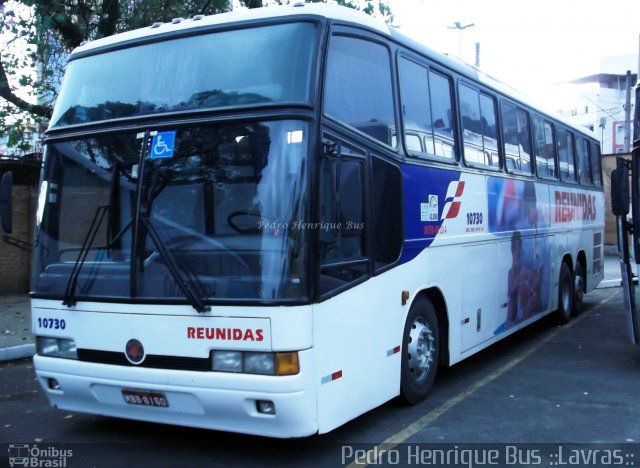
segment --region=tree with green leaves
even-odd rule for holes
[[[8,144],[25,153],[35,150],[25,136],[25,128],[43,129],[51,115],[68,55],[73,49],[84,42],[147,26],[158,21],[167,22],[176,17],[188,18],[198,14],[210,15],[228,11],[233,2],[229,0],[75,0],[0,0],[0,16],[2,24],[0,40],[3,44],[3,50],[0,56],[0,136],[8,134]],[[394,19],[386,1],[337,0],[333,3],[361,10],[369,14],[380,17],[389,23]],[[289,0],[240,0],[241,6],[249,8],[261,7],[268,3],[287,4]],[[309,0],[313,2],[326,2],[329,0]]]

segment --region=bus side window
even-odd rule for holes
[[[509,172],[518,172],[526,174],[531,174],[531,138],[529,134],[529,114],[525,111],[521,109],[517,109],[513,104],[506,102],[502,102],[502,124],[504,140],[504,144],[505,166]]]
[[[537,172],[538,176],[545,178],[557,178],[557,174],[555,156],[556,152],[555,137],[553,125],[549,122],[535,115],[534,120],[534,142],[536,162]]]
[[[567,182],[575,182],[576,179],[574,159],[574,138],[572,133],[560,127],[557,132],[557,140],[560,180]]]
[[[434,155],[433,134],[429,90],[428,69],[402,57],[399,64],[400,74],[400,87],[402,103],[402,109],[404,124],[404,137],[407,150],[410,155],[420,157],[426,153]],[[425,147],[420,143],[424,141]]]
[[[480,165],[500,168],[497,144],[496,109],[494,99],[462,84],[459,88],[463,133],[465,161],[471,165]]]
[[[591,146],[590,161],[594,184],[597,187],[602,187],[602,173],[600,145],[598,143],[592,142]]]
[[[505,165],[506,169],[510,172],[518,172],[522,170],[520,166],[520,156],[518,130],[518,124],[516,110],[515,106],[505,102],[503,102],[501,110],[502,112],[502,120],[504,147]]]
[[[452,109],[452,87],[450,79],[445,76],[430,70],[429,74],[430,80],[431,104],[434,132],[434,137],[435,155],[455,160],[457,155],[455,144],[453,112]]]
[[[456,156],[452,116],[451,91],[451,83],[446,77],[403,57],[399,60],[400,78],[400,88],[404,123],[405,141],[409,154],[413,156],[422,157],[427,154],[455,160]],[[416,141],[416,137],[421,139],[421,145]]]
[[[323,158],[321,162],[320,181],[320,223],[317,227],[319,231],[320,267],[320,293],[324,294],[357,280],[368,273],[368,261],[366,255],[364,204],[364,159],[352,159],[339,156],[334,158]]]
[[[499,168],[500,166],[498,147],[497,126],[497,112],[495,99],[482,93],[480,95],[480,102],[482,122],[484,152],[489,158],[489,165]]]
[[[376,271],[396,261],[399,257],[402,246],[402,179],[401,174],[397,167],[377,157],[372,157],[372,203],[373,219],[372,228],[375,236],[374,247],[374,259]]]
[[[592,174],[590,156],[590,149],[588,141],[584,138],[580,137],[577,141],[577,155],[578,169],[579,183],[582,185],[592,185]]]
[[[392,145],[392,137],[395,127],[391,73],[391,66],[388,49],[380,44],[356,38],[336,35],[331,38],[325,82],[324,110],[326,114],[390,146]]]
[[[528,174],[532,174],[533,170],[532,160],[531,162],[532,154],[532,145],[530,131],[530,118],[529,113],[522,109],[518,109],[517,112],[518,134],[518,140],[520,156],[520,170]]]

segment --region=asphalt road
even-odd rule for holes
[[[353,461],[357,449],[370,454],[418,443],[474,444],[479,443],[585,443],[600,442],[622,444],[640,454],[640,348],[628,342],[621,288],[598,289],[585,297],[585,311],[566,326],[558,327],[546,318],[450,369],[441,369],[433,394],[423,403],[409,408],[392,401],[328,434],[295,440],[274,440],[242,435],[130,421],[58,411],[51,408],[38,387],[30,360],[16,361],[0,365],[0,464],[7,461],[7,444],[26,444],[74,451],[65,466],[176,466],[186,464],[206,463],[210,466],[336,466]],[[640,464],[640,455],[636,455],[635,465]],[[384,461],[382,457],[368,461]]]

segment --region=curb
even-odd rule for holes
[[[35,344],[31,343],[7,348],[0,349],[0,362],[22,359],[26,358],[31,357],[35,354]]]
[[[600,282],[596,288],[597,289],[605,289],[617,287],[621,287],[622,285],[622,281],[619,277],[618,279],[605,280]]]

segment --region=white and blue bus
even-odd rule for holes
[[[277,437],[294,437],[325,433],[397,396],[412,404],[428,396],[439,366],[451,366],[553,311],[565,323],[603,276],[604,203],[599,147],[592,135],[530,105],[524,98],[475,69],[430,50],[363,13],[334,6],[306,5],[298,7],[275,7],[174,21],[84,44],[72,53],[48,132],[38,206],[32,291],[33,332],[37,337],[36,374],[53,407],[71,411]]]

